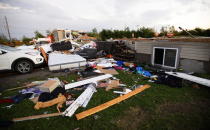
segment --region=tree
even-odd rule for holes
[[[155,36],[155,32],[154,29],[150,28],[142,27],[138,30],[140,31],[140,36],[146,38],[150,38]]]
[[[0,34],[0,44],[5,44],[9,42],[8,38],[3,34]]]
[[[25,36],[23,36],[22,41],[24,44],[29,44],[29,42],[33,40],[33,38],[29,38]]]
[[[98,34],[96,33],[98,33],[96,28],[94,28],[92,29],[92,33]]]
[[[99,33],[101,34],[99,34],[102,40],[106,40],[107,39],[112,38],[114,33],[111,32],[113,31],[104,29]]]
[[[208,29],[207,29],[203,32],[204,34],[204,36],[206,36],[210,37],[210,28]]]
[[[36,31],[34,32],[36,40],[38,38],[44,38],[45,36],[38,31]]]
[[[160,32],[159,36],[166,36],[168,32],[167,27],[166,26],[162,26],[160,30]]]
[[[94,28],[93,27],[92,32],[88,33],[88,36],[95,37],[98,39],[99,36],[96,28]]]

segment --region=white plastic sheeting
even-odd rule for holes
[[[95,93],[96,91],[96,87],[95,89],[94,84],[89,84],[86,90],[72,103],[63,113],[63,115],[71,117],[75,112],[78,108],[82,106],[82,107],[86,107],[91,98],[94,92]]]
[[[164,72],[167,74],[181,78],[187,80],[200,84],[206,86],[210,87],[210,80],[198,77],[184,73],[178,72]]]
[[[106,74],[104,75],[103,75],[92,78],[84,80],[83,80],[76,82],[65,85],[65,88],[66,90],[69,89],[80,86],[85,85],[91,83],[96,83],[101,80],[107,79],[112,77],[112,75],[110,74]]]

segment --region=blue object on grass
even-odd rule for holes
[[[149,77],[153,75],[148,71],[143,70],[143,68],[138,66],[137,68],[136,66],[136,69],[137,73],[147,77]]]
[[[117,61],[117,65],[119,66],[123,66],[124,62],[122,61]]]

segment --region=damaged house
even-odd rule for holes
[[[135,40],[136,60],[138,63],[149,64],[158,67],[171,70],[176,69],[183,69],[184,72],[208,73],[210,73],[210,39],[204,38],[188,39],[184,39],[178,38],[180,39],[164,39],[160,40],[156,39]]]

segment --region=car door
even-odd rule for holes
[[[4,50],[0,49],[0,70],[2,70],[11,69],[11,65],[9,65],[9,55],[8,57],[9,53],[8,55],[9,52],[7,52]]]

